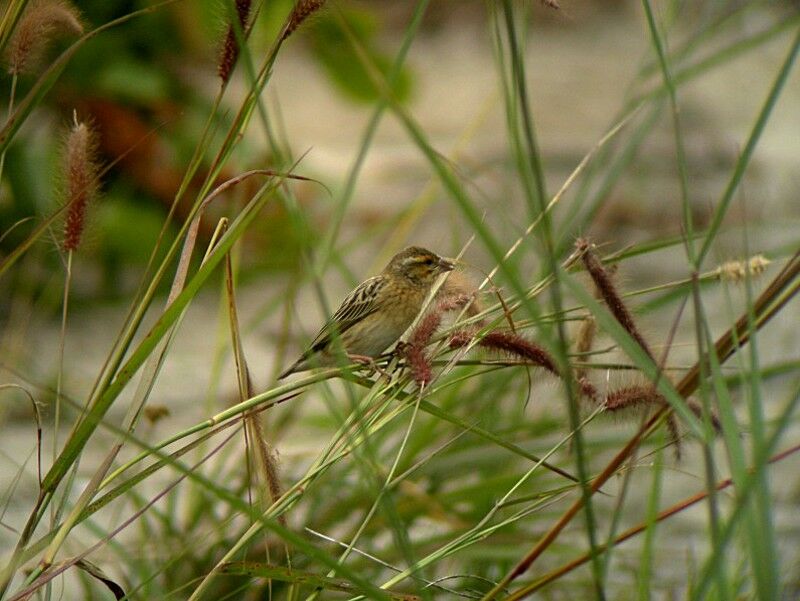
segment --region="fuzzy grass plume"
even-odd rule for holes
[[[64,202],[67,208],[63,232],[62,247],[65,252],[76,251],[82,239],[86,223],[86,213],[89,205],[96,198],[99,187],[99,167],[96,158],[96,136],[90,126],[76,120],[66,139],[64,150],[63,178],[64,182]]]
[[[5,59],[9,74],[17,75],[29,72],[38,64],[48,45],[55,35],[61,31],[80,35],[84,29],[79,17],[79,12],[70,3],[63,0],[31,0],[21,17],[9,42],[5,52]]]
[[[478,297],[478,291],[476,283],[462,270],[456,269],[451,272],[443,283],[437,294],[437,300],[442,310],[449,310],[464,309],[465,313],[468,317],[472,317],[483,311],[483,306]]]
[[[410,370],[412,377],[420,388],[426,386],[432,379],[432,372],[431,361],[426,351],[426,347],[441,324],[442,318],[442,311],[439,307],[425,315],[412,332],[407,343],[401,348]]]
[[[311,15],[320,9],[325,4],[325,0],[298,0],[295,5],[287,20],[282,38],[284,40],[297,30]]]
[[[240,51],[240,47],[234,24],[230,23],[227,28],[226,34],[221,49],[218,63],[217,72],[224,84],[228,82],[238,59]],[[252,6],[252,0],[235,0],[235,10],[240,30],[244,35],[248,31],[250,15]]]
[[[592,245],[586,239],[579,239],[576,243],[576,248],[581,255],[581,259],[587,271],[593,279],[599,294],[614,316],[620,324],[640,346],[655,363],[655,357],[645,339],[640,333],[631,313],[618,293],[610,275],[603,266]]]
[[[481,347],[509,355],[531,364],[542,367],[549,372],[560,377],[555,361],[541,346],[514,332],[497,330],[488,333],[479,340],[477,344]],[[452,349],[466,346],[473,337],[471,333],[462,330],[451,336],[449,344]]]
[[[605,303],[616,319],[652,360],[656,362],[655,357],[646,341],[640,333],[631,313],[617,291],[612,279],[612,273],[603,266],[592,245],[586,239],[579,239],[575,246],[587,271],[596,285],[596,293]],[[602,402],[606,410],[612,412],[628,409],[662,408],[668,405],[667,400],[656,390],[655,383],[642,386],[630,386],[621,388],[608,394]],[[674,446],[676,457],[680,460],[681,453],[679,424],[674,414],[670,413],[666,418],[666,426],[669,431]],[[598,403],[599,397],[596,389],[584,374],[580,373],[577,381],[585,397]],[[743,272],[758,273],[766,268],[766,261],[759,255],[751,267],[750,263],[740,268]],[[694,414],[701,418],[703,410],[694,400],[686,399],[687,406]],[[717,432],[721,432],[721,424],[717,416],[712,413],[709,417],[712,425]],[[721,266],[720,273],[725,271]],[[732,267],[727,271],[735,271]]]
[[[401,353],[405,358],[413,379],[422,388],[432,380],[432,372],[431,359],[428,355],[426,348],[430,341],[441,325],[444,313],[463,310],[469,316],[476,315],[482,308],[477,298],[476,285],[462,272],[454,272],[449,275],[436,295],[435,305],[420,321],[411,333],[407,342],[401,346]]]

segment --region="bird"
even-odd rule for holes
[[[370,363],[404,334],[419,313],[428,294],[440,275],[452,271],[455,265],[453,261],[421,247],[411,245],[392,257],[381,273],[366,280],[353,289],[296,362],[283,372],[277,379],[282,379],[293,373],[316,367],[337,365],[336,354],[337,347],[345,351],[349,359],[359,362]]]

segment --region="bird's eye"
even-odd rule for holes
[[[429,257],[428,257],[423,260],[423,264],[429,266],[433,264],[433,259]]]

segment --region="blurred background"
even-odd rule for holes
[[[355,283],[377,272],[397,250],[412,243],[454,256],[473,233],[400,121],[389,111],[381,118],[350,193],[348,180],[381,97],[341,29],[344,18],[378,68],[388,73],[416,9],[414,2],[333,0],[282,46],[264,97],[277,150],[257,117],[219,175],[219,182],[249,169],[288,169],[317,181],[290,183],[296,206],[270,201],[245,236],[238,255],[240,317],[256,389],[263,390],[324,322],[326,315]],[[85,398],[126,316],[221,85],[215,69],[226,22],[225,6],[216,0],[174,2],[103,33],[82,47],[7,149],[0,185],[0,258],[22,244],[35,222],[58,208],[63,139],[74,117],[90,121],[98,133],[98,157],[104,168],[100,195],[90,210],[85,240],[73,260],[63,390],[79,402]],[[800,23],[797,2],[710,0],[700,3],[656,2],[677,73],[684,74],[678,93],[694,224],[706,227]],[[510,245],[531,221],[510,152],[499,60],[488,3],[433,0],[392,89],[434,147],[453,166],[495,235]],[[526,74],[549,194],[556,192],[581,160],[638,100],[658,89],[662,81],[641,3],[631,0],[560,0],[560,11],[527,1]],[[646,103],[623,130],[624,152],[608,153],[568,193],[590,199],[555,212],[562,252],[581,234],[601,244],[604,253],[681,235],[681,207],[671,112],[664,101]],[[761,253],[778,261],[797,248],[800,234],[800,75],[794,70],[773,110],[707,267]],[[0,280],[0,371],[4,380],[39,387],[44,402],[55,386],[59,357],[64,260],[56,226]],[[152,394],[153,402],[169,409],[170,416],[146,426],[142,436],[156,439],[204,418],[236,397],[230,356],[218,351],[228,335],[221,313],[221,278],[211,278],[191,307]],[[35,491],[32,465],[19,460],[33,450],[28,406],[1,404],[0,491],[24,472],[18,491]],[[319,433],[330,428],[321,399],[312,399],[275,429],[275,441],[288,475],[314,455]],[[680,245],[627,260],[619,275],[622,288],[642,289],[687,278],[688,267]],[[256,65],[266,53],[293,2],[274,0],[259,9],[248,48]],[[764,364],[798,359],[797,306],[782,314],[762,352]],[[212,204],[202,222],[198,248],[205,248],[220,216],[234,216],[258,186],[247,181]],[[75,2],[87,31],[149,4],[123,1]],[[249,87],[247,73],[237,67],[214,123],[220,139]],[[564,421],[563,402],[552,383],[542,385],[551,399],[527,407],[524,419],[553,421],[545,430],[554,436]],[[654,298],[644,327],[656,347],[663,343],[676,309]],[[212,146],[164,235],[171,239],[186,216],[213,157]],[[311,278],[319,241],[333,234],[333,255],[322,275],[326,299],[320,300]],[[680,331],[670,361],[686,366],[693,359],[690,326]],[[467,248],[465,258],[481,270],[494,267],[478,241]],[[17,526],[29,507],[16,494],[1,521]],[[527,241],[519,264],[533,273],[541,268],[536,243]],[[67,33],[55,37],[41,61],[42,69],[75,38]],[[788,510],[800,494],[796,474],[780,485]],[[786,545],[800,542],[800,524],[786,516]],[[37,79],[23,74],[16,83],[15,98],[23,98]],[[166,277],[147,323],[152,323],[166,298],[170,277]],[[720,311],[709,319],[721,332],[736,311]],[[11,99],[11,78],[0,79],[0,98]],[[510,429],[521,408],[495,422]],[[666,568],[664,590],[682,577]],[[7,550],[15,538],[0,533],[0,549]],[[610,435],[609,447],[624,436],[613,428]],[[686,491],[699,484],[694,476],[683,483]],[[109,416],[117,420],[125,409],[115,407]]]
[[[75,114],[94,123],[100,137],[100,160],[110,170],[103,176],[102,199],[94,208],[73,297],[78,308],[82,299],[119,299],[132,290],[171,205],[219,85],[215,64],[225,29],[224,7],[216,0],[173,4],[113,29],[89,42],[72,60],[36,114],[8,150],[0,206],[0,224],[5,232],[21,219],[50,212],[58,201],[58,157],[63,139],[52,132],[66,131]],[[661,83],[650,55],[650,42],[639,2],[611,1],[565,3],[558,12],[532,1],[527,66],[538,137],[547,160],[546,175],[554,191],[612,124],[628,101]],[[275,128],[307,174],[338,194],[357,154],[363,132],[379,96],[341,32],[334,11],[345,15],[377,65],[388,71],[415,7],[413,3],[344,1],[313,16],[309,24],[283,48],[264,102],[275,111]],[[442,153],[458,162],[460,173],[485,201],[488,218],[512,230],[523,213],[515,181],[506,181],[508,146],[495,51],[483,2],[433,1],[396,84],[396,92]],[[691,180],[691,197],[699,227],[707,218],[780,63],[797,12],[793,2],[735,2],[724,0],[677,8],[668,44],[680,50],[695,33],[726,19],[725,27],[704,45],[694,42],[693,63],[701,62],[732,41],[779,27],[784,29],[751,50],[725,54],[719,65],[680,86],[680,102]],[[378,126],[375,141],[364,163],[342,233],[341,245],[355,245],[378,266],[395,250],[381,247],[377,231],[385,231],[412,207],[438,216],[419,219],[389,241],[395,245],[417,240],[451,253],[465,242],[442,236],[436,199],[430,169],[395,118],[388,116]],[[590,234],[625,246],[648,234],[677,234],[672,129],[665,111],[607,193]],[[766,219],[778,213],[796,218],[794,199],[800,185],[794,169],[798,159],[797,77],[792,77],[763,137],[736,212],[748,211]],[[250,250],[243,259],[246,273],[297,268],[302,244],[276,202],[249,235]],[[263,130],[254,122],[220,180],[247,169],[277,166]],[[292,2],[275,0],[260,9],[250,46],[255,59],[265,51]],[[321,185],[300,184],[296,191],[313,232],[323,230],[332,212],[332,198]],[[88,30],[148,4],[139,2],[77,3]],[[246,87],[246,77],[238,70],[225,100],[234,112]],[[46,288],[49,271],[21,270],[25,285]],[[1,240],[6,253],[24,239],[27,230],[21,225]],[[47,64],[73,37],[57,36],[42,63]],[[57,255],[44,249],[35,255],[39,266],[58,261]],[[21,76],[15,95],[21,99],[36,78]],[[223,207],[212,207],[204,231],[207,237]],[[188,200],[175,211],[179,220],[188,209]],[[771,223],[772,228],[787,224],[784,217]]]
[[[1,252],[9,252],[23,240],[31,227],[17,222],[50,213],[59,204],[59,157],[73,114],[94,124],[99,136],[99,159],[108,170],[102,177],[102,200],[92,207],[71,295],[72,309],[110,307],[134,291],[178,189],[219,85],[215,66],[225,30],[225,7],[216,0],[174,3],[94,38],[73,58],[51,92],[8,149],[0,199]],[[300,183],[293,189],[308,221],[299,229],[279,203],[271,203],[247,236],[241,274],[245,281],[298,270],[312,237],[322,235],[330,223],[379,95],[341,31],[336,13],[344,14],[376,64],[388,71],[415,8],[414,3],[344,1],[319,13],[283,48],[263,100],[273,113],[273,127],[299,164],[297,171],[324,184]],[[549,190],[556,190],[637,95],[653,90],[660,82],[640,4],[633,1],[566,2],[557,12],[535,2],[529,3],[532,27],[527,49],[528,77]],[[442,0],[431,3],[394,88],[439,151],[458,165],[458,171],[483,205],[487,221],[515,240],[528,220],[518,183],[510,179],[503,99],[485,4]],[[695,225],[704,227],[776,72],[797,15],[794,2],[742,2],[720,0],[697,6],[664,6],[671,48],[687,50],[687,63],[719,62],[679,88]],[[347,250],[353,279],[378,270],[403,244],[427,244],[443,254],[455,254],[467,240],[462,231],[451,227],[461,218],[443,196],[429,165],[391,114],[381,120],[356,182],[336,246]],[[680,208],[670,114],[662,108],[619,173],[597,184],[593,220],[566,212],[568,235],[584,234],[618,249],[644,240],[680,234]],[[764,133],[728,223],[750,221],[753,236],[767,231],[772,244],[796,242],[800,147],[799,78],[791,77]],[[37,317],[58,317],[61,307],[59,254],[41,243],[3,285],[2,312],[10,316],[15,298],[28,307],[34,299]],[[248,169],[287,167],[275,158],[261,125],[254,121],[218,181]],[[258,13],[250,44],[254,59],[264,53],[292,4],[287,0],[266,3]],[[77,3],[88,30],[148,4],[139,2]],[[212,203],[200,233],[207,241],[218,218],[256,189],[245,184],[221,203]],[[224,101],[231,109],[219,117],[221,131],[243,97],[247,79],[239,68]],[[719,261],[740,258],[741,236],[735,235],[716,253]],[[24,332],[32,315],[23,307],[5,324]],[[41,61],[41,68],[73,39],[58,35]],[[183,221],[193,198],[191,188],[175,209],[176,220]],[[660,267],[675,278],[684,272],[680,262],[665,261]],[[37,79],[22,75],[15,94],[20,99]],[[734,41],[754,38],[754,46],[725,51]],[[694,41],[696,32],[717,27],[713,39]],[[7,349],[8,360],[15,365],[27,359]],[[651,271],[646,265],[633,276],[647,278]],[[481,250],[472,247],[467,255],[477,260]],[[343,294],[355,280],[340,283]],[[194,177],[195,192],[204,175]],[[324,318],[316,314],[309,329]]]

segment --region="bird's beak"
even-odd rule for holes
[[[455,265],[453,261],[448,259],[442,258],[440,256],[438,264],[439,269],[443,272],[448,272],[454,269]]]

